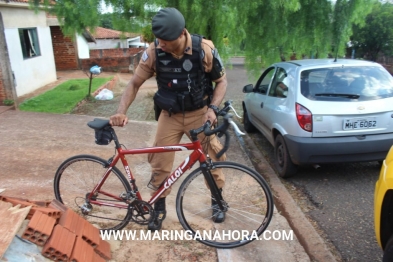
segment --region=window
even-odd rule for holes
[[[259,93],[264,94],[266,94],[270,83],[274,75],[275,69],[276,68],[272,67],[266,70],[265,71],[257,82],[255,90]]]
[[[346,101],[350,100],[355,101],[362,101],[373,100],[390,97],[393,97],[393,78],[389,73],[379,67],[368,66],[360,67],[356,67],[346,66],[348,67],[318,69],[306,70],[301,73],[301,90],[302,94],[312,100],[329,101]]]
[[[29,28],[27,29],[19,29],[19,33],[21,44],[22,52],[25,59],[34,57],[39,56],[41,55],[40,50],[38,39],[37,30],[36,28]]]
[[[288,93],[288,85],[289,87],[288,81],[289,81],[287,76],[288,76],[284,68],[277,68],[275,77],[273,83],[273,84],[269,92],[269,96],[280,97],[278,98],[283,98],[287,97]]]

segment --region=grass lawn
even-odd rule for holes
[[[72,109],[81,101],[87,97],[89,86],[90,79],[72,79],[74,80],[69,80],[46,92],[38,96],[32,98],[25,101],[19,105],[19,109],[23,111],[37,112],[56,113],[62,114],[71,112]],[[92,93],[96,90],[101,86],[112,79],[114,77],[110,77],[106,78],[92,78],[91,91]]]

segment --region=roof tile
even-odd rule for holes
[[[123,36],[124,37],[131,38],[139,36],[140,34],[124,32],[124,33],[120,31],[109,29],[101,27],[98,27],[93,30],[89,31],[93,36],[96,39],[119,39]],[[93,32],[94,30],[94,34]]]

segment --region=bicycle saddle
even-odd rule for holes
[[[100,119],[96,118],[92,121],[88,122],[87,126],[88,125],[91,128],[97,130],[103,129],[105,127],[109,125],[109,120],[105,119]]]

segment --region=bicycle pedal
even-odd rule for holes
[[[163,221],[166,217],[166,211],[154,211],[154,213],[152,219],[148,224],[148,230],[153,231],[160,230],[162,227],[162,223]]]

